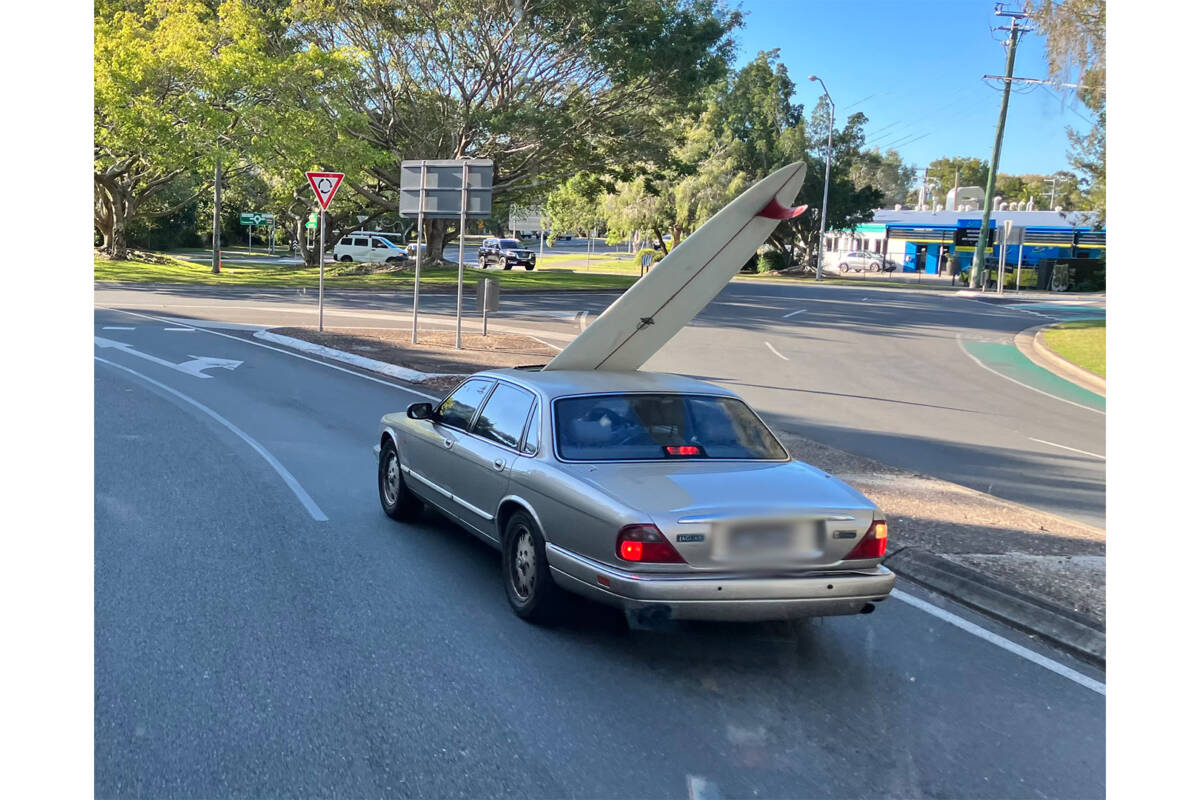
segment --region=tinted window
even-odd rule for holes
[[[573,460],[638,460],[689,457],[709,459],[785,459],[786,452],[770,432],[740,400],[724,397],[666,394],[596,395],[557,400],[554,406],[556,435],[560,456]],[[669,453],[668,448],[686,448],[682,454]]]
[[[505,446],[516,449],[520,443],[526,420],[534,399],[532,394],[524,390],[501,382],[488,400],[475,425],[474,432]]]
[[[471,379],[464,384],[442,402],[437,411],[437,418],[440,423],[457,428],[467,429],[476,410],[480,405],[493,382],[489,380],[479,379]]]
[[[368,240],[365,238],[355,238],[353,241],[353,246],[364,247],[368,246]]]
[[[497,245],[503,248],[518,249],[522,247],[521,243],[515,239],[502,239]]]

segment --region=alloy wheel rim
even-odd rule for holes
[[[400,479],[398,459],[394,453],[390,453],[387,461],[386,468],[384,486],[384,497],[388,505],[395,505],[399,494]]]
[[[531,532],[523,526],[517,530],[513,552],[512,565],[512,584],[515,591],[520,598],[525,600],[532,596],[536,584],[537,564],[533,538]]]

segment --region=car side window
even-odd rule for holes
[[[520,450],[522,454],[533,455],[537,453],[540,442],[540,409],[535,408],[524,441]]]
[[[355,238],[353,242],[354,246],[363,247],[368,246],[368,240],[364,238]]]
[[[372,239],[372,247],[376,249],[387,249],[388,246],[382,241],[378,239]]]
[[[531,393],[523,389],[504,383],[499,383],[487,401],[475,424],[473,432],[506,447],[517,449],[534,399]]]
[[[494,381],[483,379],[471,379],[461,386],[438,406],[435,419],[441,424],[461,429],[467,430],[476,411],[482,403]]]

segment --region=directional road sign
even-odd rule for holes
[[[274,214],[266,212],[241,212],[240,217],[240,221],[242,225],[254,226],[269,225],[274,224]]]
[[[344,173],[326,172],[306,172],[306,176],[323,210],[327,210],[344,177]]]

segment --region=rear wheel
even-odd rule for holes
[[[351,256],[349,255],[343,255],[339,260],[339,261],[344,262],[352,262],[353,260]]]
[[[410,521],[416,518],[423,508],[423,502],[409,491],[404,482],[400,463],[394,443],[389,439],[382,445],[378,468],[378,485],[380,502],[385,513],[393,519],[401,521]]]
[[[537,525],[526,512],[516,511],[510,518],[505,527],[503,546],[503,571],[506,593],[511,609],[521,618],[534,623],[549,623],[560,619],[564,604],[564,592],[553,582],[546,557],[544,539]]]

